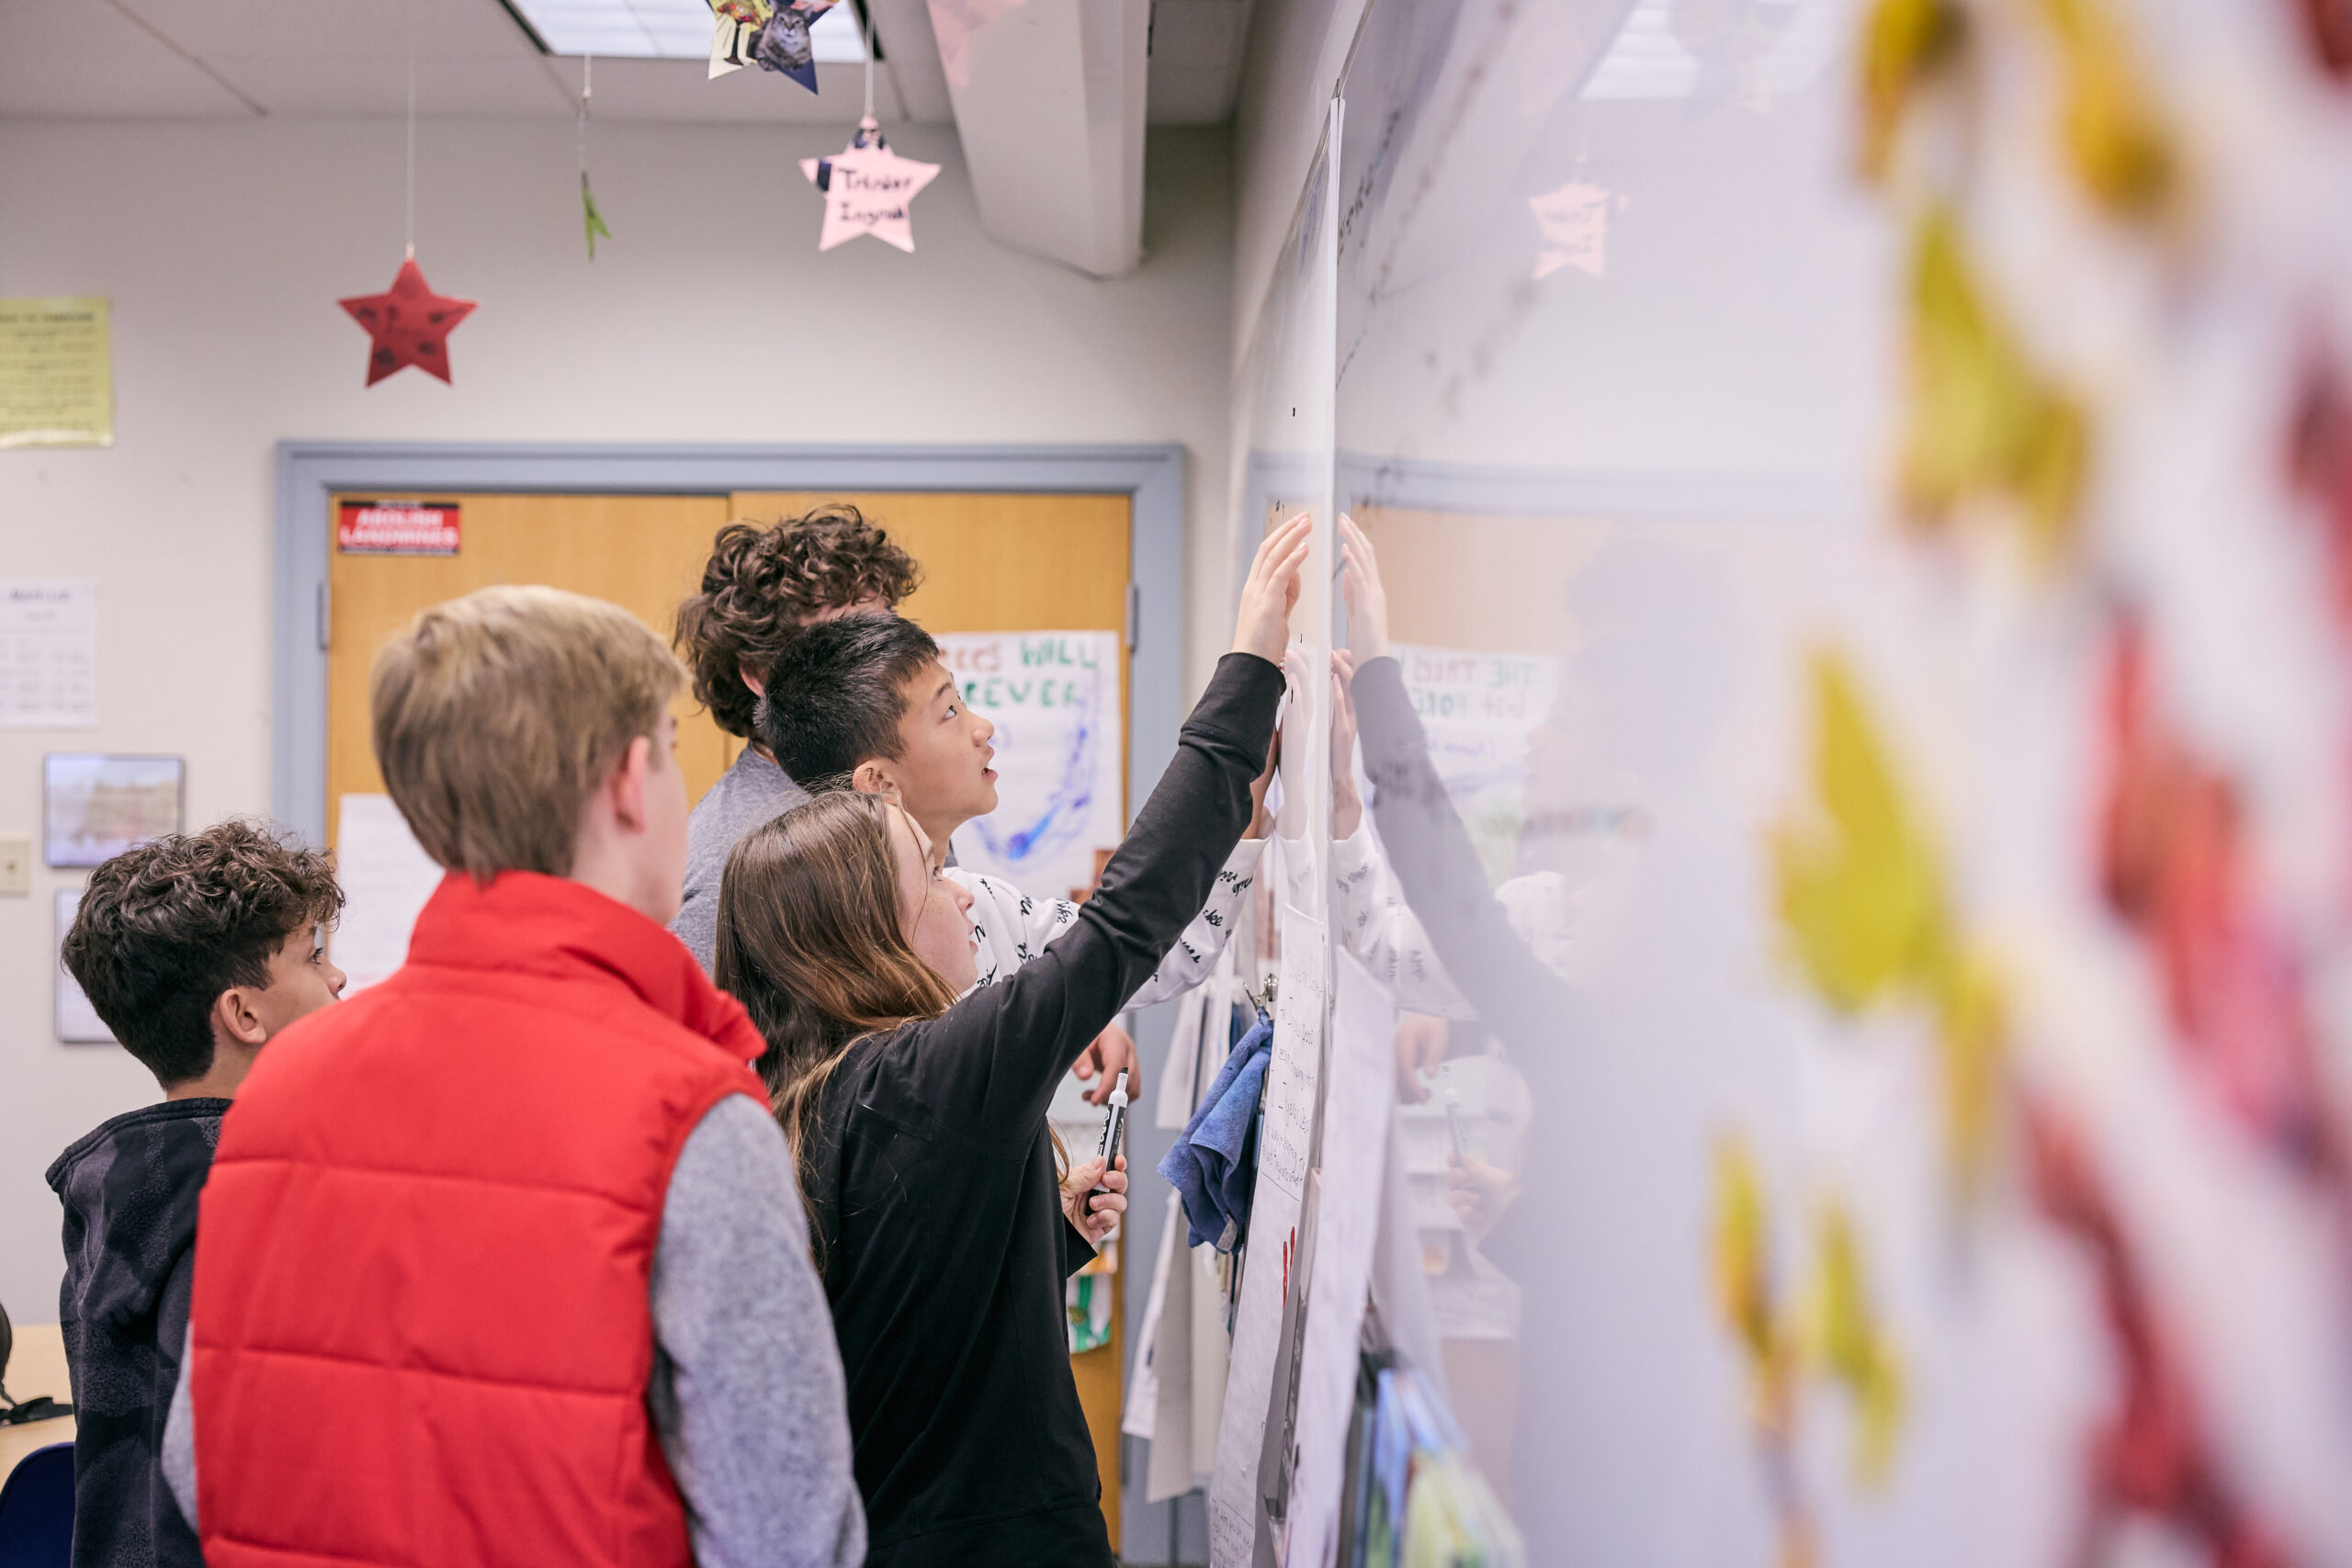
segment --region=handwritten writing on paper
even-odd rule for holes
[[[1573,180],[1551,191],[1528,199],[1540,233],[1540,248],[1532,276],[1538,280],[1564,267],[1572,266],[1596,278],[1605,276],[1607,231],[1613,194],[1602,186]]]
[[[1525,786],[1529,741],[1534,728],[1551,715],[1560,688],[1561,662],[1557,658],[1505,654],[1400,643],[1394,647],[1416,713],[1427,734],[1430,757],[1494,883],[1514,875],[1520,833],[1525,816]]]
[[[0,728],[95,728],[97,724],[97,583],[95,578],[0,578]]]
[[[1286,906],[1281,910],[1282,965],[1279,977],[1272,1058],[1268,1071],[1249,1240],[1209,1497],[1212,1568],[1249,1568],[1253,1561],[1260,1512],[1258,1474],[1284,1315],[1284,1253],[1295,1240],[1311,1148],[1324,1016],[1326,936],[1324,922]]]
[[[1260,1148],[1260,1168],[1262,1178],[1279,1184],[1295,1203],[1303,1192],[1311,1148],[1324,1012],[1326,946],[1322,923],[1287,908],[1283,912],[1283,953],[1278,989],[1273,1047],[1268,1073]]]
[[[1210,1510],[1210,1561],[1213,1568],[1246,1568],[1254,1561],[1255,1513],[1213,1499]]]
[[[1342,952],[1337,958],[1330,1078],[1327,1089],[1312,1271],[1307,1293],[1295,1417],[1296,1461],[1287,1517],[1289,1562],[1320,1568],[1336,1548],[1346,1435],[1351,1414],[1358,1348],[1380,1215],[1387,1133],[1393,1100],[1396,1013],[1371,976]]]
[[[109,301],[104,298],[0,299],[0,450],[17,447],[113,445]]]
[[[1035,896],[1064,897],[1093,884],[1100,852],[1115,849],[1125,836],[1122,718],[1119,696],[1119,634],[1112,631],[1046,631],[948,635],[940,638],[942,658],[960,687],[967,707],[992,721],[998,808],[956,830],[956,848],[960,864],[1005,879]]]

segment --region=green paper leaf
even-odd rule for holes
[[[581,179],[581,190],[586,242],[590,259],[594,260],[596,237],[613,238],[611,231],[601,216],[590,187],[588,175],[583,169]]]

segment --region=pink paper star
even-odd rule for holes
[[[1529,204],[1538,224],[1542,243],[1533,276],[1539,279],[1564,266],[1574,266],[1597,278],[1604,276],[1606,234],[1612,194],[1599,186],[1572,181],[1553,191],[1530,198]]]
[[[828,159],[810,158],[800,161],[804,175],[826,194],[826,213],[820,246],[820,253],[865,232],[910,254],[914,251],[908,205],[937,175],[940,166],[902,158],[889,150],[869,121],[848,148]]]
[[[372,340],[367,385],[371,386],[406,366],[414,366],[448,383],[451,379],[446,336],[473,310],[477,301],[435,295],[412,255],[402,263],[390,289],[381,295],[346,298],[338,302],[368,333]]]

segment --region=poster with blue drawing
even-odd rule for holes
[[[1114,849],[1125,831],[1123,795],[1125,751],[1120,704],[1119,635],[1114,631],[1044,631],[941,635],[943,657],[960,682],[967,707],[993,721],[998,806],[994,813],[972,820],[954,839],[959,864],[1001,876],[1034,896],[1063,897],[1092,886],[1098,852]]]

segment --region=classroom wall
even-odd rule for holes
[[[1033,443],[1182,441],[1189,454],[1186,671],[1194,691],[1227,642],[1221,586],[1232,243],[1227,133],[1154,130],[1148,155],[1147,260],[1130,277],[1101,283],[1001,248],[981,234],[952,127],[893,128],[894,146],[944,168],[913,207],[914,255],[861,242],[819,255],[820,203],[795,162],[841,146],[842,130],[596,125],[592,135],[594,188],[614,234],[592,266],[582,251],[571,122],[428,122],[418,138],[417,254],[435,288],[483,302],[452,341],[454,388],[412,373],[363,390],[365,338],[334,302],[386,287],[401,255],[402,127],[384,122],[0,122],[0,295],[95,294],[113,299],[118,445],[110,450],[0,453],[0,573],[96,576],[101,602],[100,729],[0,733],[0,831],[39,831],[40,753],[60,749],[178,752],[187,759],[189,823],[269,807],[273,445],[280,439]],[[56,1044],[51,1023],[53,889],[75,879],[36,864],[30,898],[0,898],[0,1301],[19,1322],[52,1319],[61,1269],[58,1211],[40,1172],[72,1137],[155,1096],[154,1083],[119,1049]]]

